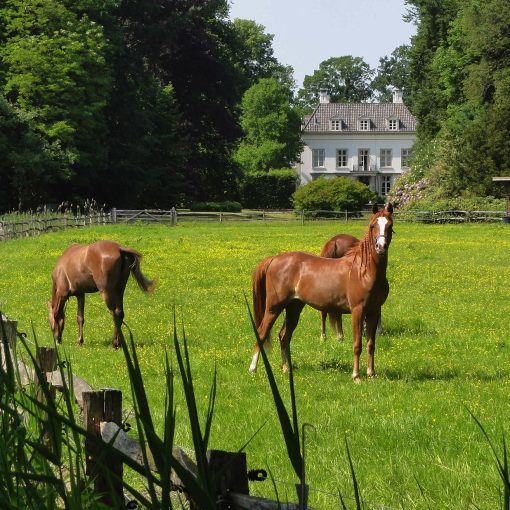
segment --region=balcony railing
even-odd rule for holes
[[[372,164],[368,165],[362,165],[354,164],[353,167],[353,171],[357,172],[368,171],[372,172],[377,171],[377,166]]]

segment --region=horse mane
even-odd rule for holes
[[[370,221],[369,226],[365,232],[364,236],[359,242],[347,250],[345,257],[352,256],[352,264],[359,256],[360,260],[359,275],[366,274],[367,269],[370,258],[370,253],[372,245],[372,237],[370,234],[370,226],[374,218],[381,215],[379,211],[373,215]]]

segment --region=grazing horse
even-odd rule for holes
[[[76,296],[78,302],[77,317],[79,332],[78,343],[83,344],[83,334],[85,293],[100,292],[105,303],[112,315],[115,327],[113,341],[113,346],[117,349],[120,345],[119,331],[124,318],[123,303],[123,295],[130,272],[143,292],[149,292],[153,290],[154,283],[146,278],[142,273],[140,267],[141,254],[130,248],[122,246],[112,241],[103,240],[86,245],[72,245],[65,250],[57,262],[52,274],[52,297],[49,303],[49,320],[55,341],[61,344],[65,318],[65,305],[70,296]]]
[[[388,250],[391,242],[393,221],[393,206],[389,204],[380,210],[375,204],[368,229],[363,239],[342,258],[330,259],[302,252],[287,252],[264,259],[256,268],[253,277],[253,298],[254,316],[258,334],[262,344],[269,339],[270,331],[278,316],[285,310],[286,316],[279,334],[283,370],[288,371],[290,366],[289,351],[292,334],[297,325],[302,308],[307,304],[318,310],[336,314],[351,313],[352,319],[354,360],[352,377],[355,382],[360,382],[359,360],[362,349],[362,327],[365,320],[367,341],[367,377],[375,376],[374,361],[375,337],[382,306],[390,292],[386,275]],[[251,373],[256,370],[260,349],[257,341],[250,367]]]

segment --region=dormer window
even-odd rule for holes
[[[360,119],[359,123],[359,127],[360,131],[370,131],[370,119]]]
[[[330,122],[332,132],[333,131],[341,131],[342,129],[342,120],[340,119],[332,119]]]
[[[395,118],[392,118],[388,119],[388,129],[391,131],[398,131],[399,129],[399,120]]]

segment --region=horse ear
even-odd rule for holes
[[[379,211],[379,207],[377,203],[374,203],[373,206],[372,211],[374,214],[378,212]]]
[[[391,214],[393,213],[393,205],[390,203],[389,202],[386,206],[386,210]]]

